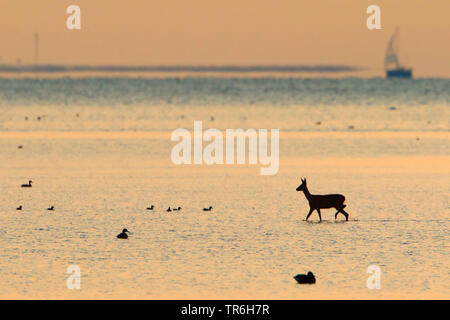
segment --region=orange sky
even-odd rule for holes
[[[400,26],[402,57],[413,67],[415,76],[433,76],[450,77],[450,0],[225,0],[13,0],[0,0],[0,62],[13,63],[20,57],[25,65],[33,62],[33,33],[39,32],[41,40],[40,63],[81,64],[196,64],[345,64],[366,66],[381,70],[387,42],[396,25]],[[80,5],[82,12],[82,28],[79,32],[66,30],[66,7],[72,4]],[[378,4],[381,8],[382,30],[369,31],[366,27],[366,7],[371,4]]]

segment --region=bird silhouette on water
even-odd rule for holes
[[[311,271],[309,271],[307,275],[303,274],[299,274],[293,277],[299,284],[314,284],[316,281],[315,277]]]
[[[176,208],[173,208],[173,211],[181,211],[182,208],[180,207]]]
[[[32,185],[33,181],[31,180],[29,180],[28,184],[22,184],[21,187],[32,187]]]
[[[50,206],[52,207],[47,208],[47,210],[52,211],[54,210],[54,206]]]
[[[171,208],[169,206],[168,209],[167,208],[166,212],[172,212]]]
[[[22,205],[20,205],[20,206],[15,209],[17,210],[22,210]]]
[[[211,206],[208,207],[210,208],[203,208],[203,211],[210,211],[214,208]]]
[[[153,210],[154,209],[154,205],[150,205],[152,206],[146,208],[146,210]]]
[[[117,238],[122,239],[128,239],[127,231],[128,232],[130,232],[126,229],[123,229],[121,233],[117,235]]]

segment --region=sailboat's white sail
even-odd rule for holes
[[[388,45],[385,57],[385,66],[386,70],[389,66],[395,65],[394,66],[396,69],[399,65],[398,54],[397,49],[398,48],[397,43],[398,42],[397,37],[397,32],[395,32],[392,36],[388,44]]]

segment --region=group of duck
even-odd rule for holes
[[[128,239],[128,234],[126,234],[131,232],[124,228],[121,233],[117,235],[117,238],[122,239]],[[171,208],[170,205],[166,211],[166,212],[179,211],[183,210],[182,209],[181,207],[177,207]],[[146,210],[152,211],[156,208],[155,207],[154,205],[150,205],[152,206],[146,208]],[[209,208],[203,208],[203,211],[212,211],[213,207],[211,206],[207,207]]]
[[[170,205],[165,212],[180,211],[183,209],[180,206],[171,208]],[[29,183],[23,184],[20,186],[23,188],[31,188],[33,183],[32,179],[27,182]],[[154,205],[150,205],[152,206],[146,208],[146,210],[152,211],[156,208],[155,207]],[[207,207],[209,208],[203,208],[203,211],[210,211],[214,208],[211,206]],[[52,211],[54,210],[54,206],[52,205],[51,207],[47,208],[47,210]],[[21,205],[17,207],[16,210],[22,210],[23,208],[23,206]]]
[[[182,207],[178,206],[179,207],[175,207],[171,208],[170,205],[166,210],[166,212],[179,211],[183,210],[182,209]],[[155,207],[154,205],[150,205],[152,206],[146,208],[146,210],[152,211],[156,208]],[[212,211],[213,207],[211,206],[207,207],[209,208],[203,208],[203,211]]]
[[[317,281],[311,271],[307,273],[309,274],[305,275],[301,274],[295,276],[294,278],[298,283],[303,284],[313,284]],[[117,235],[118,240],[119,239],[128,239],[128,233],[131,233],[125,228],[124,228],[121,233]],[[172,208],[169,206],[166,212],[179,211],[183,210],[180,206]],[[29,180],[27,184],[22,184],[21,187],[26,188],[31,188],[32,186],[33,181]],[[152,206],[146,208],[146,210],[152,211],[156,208],[155,207],[154,205],[150,205]],[[209,206],[208,208],[203,208],[203,211],[212,211],[213,207]],[[52,211],[54,210],[54,206],[50,206],[52,207],[47,208],[47,210]],[[21,205],[15,209],[17,210],[22,210],[22,205]]]
[[[21,185],[22,188],[31,188],[32,186],[33,181],[31,180],[29,180],[28,183],[24,184]],[[16,209],[16,210],[21,211],[23,208],[22,204],[21,206],[20,204]],[[52,206],[47,208],[47,210],[51,211],[55,211],[53,210],[55,209],[53,205]]]
[[[55,207],[54,209],[54,206],[50,206],[52,207],[48,207],[47,210],[50,211],[54,211]],[[23,206],[21,205],[17,207],[16,210],[21,211],[23,208]]]
[[[177,211],[181,211],[183,209],[180,207],[175,207],[171,208],[170,205],[166,211],[167,212]],[[150,210],[153,211],[154,207],[154,205],[150,206],[152,207],[147,207],[146,210]]]

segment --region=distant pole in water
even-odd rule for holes
[[[35,48],[34,57],[34,65],[36,66],[38,65],[39,57],[39,35],[40,34],[36,33],[34,35],[34,44]]]

